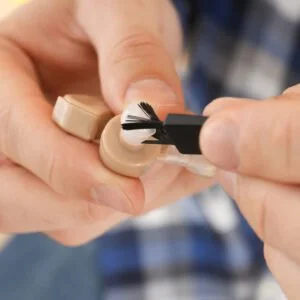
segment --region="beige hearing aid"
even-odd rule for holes
[[[145,102],[131,103],[121,115],[114,116],[103,100],[101,96],[97,97],[84,95],[67,95],[58,98],[54,108],[52,118],[59,127],[68,133],[85,141],[98,143],[100,158],[106,167],[121,175],[132,177],[140,177],[156,161],[163,163],[181,166],[198,175],[208,177],[213,177],[217,169],[204,158],[199,147],[199,135],[203,124],[207,118],[203,116],[178,114],[169,114],[164,122],[159,119],[151,105]]]
[[[66,95],[66,96],[58,98],[53,111],[52,117],[55,123],[64,130],[69,133],[86,141],[97,141],[100,137],[102,131],[107,123],[113,116],[113,115],[102,99],[99,97],[83,95]]]
[[[100,158],[107,167],[113,171],[119,174],[132,177],[140,177],[155,160],[161,152],[162,147],[159,145],[134,145],[127,143],[124,138],[122,140],[120,115],[114,116],[103,100],[101,96],[97,97],[84,95],[67,95],[58,98],[53,110],[52,119],[59,127],[68,133],[81,139],[86,141],[99,143],[99,148]]]

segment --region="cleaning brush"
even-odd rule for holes
[[[150,104],[142,102],[136,105],[141,112],[137,115],[131,113],[129,108],[126,113],[126,117],[122,119],[121,125],[123,130],[126,131],[153,130],[153,134],[144,139],[141,143],[148,144],[174,145],[181,154],[201,154],[201,150],[199,146],[199,135],[202,127],[207,118],[203,116],[197,115],[175,114],[168,114],[165,121],[161,121]],[[150,140],[149,137],[153,137]]]

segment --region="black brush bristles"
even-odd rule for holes
[[[158,144],[164,145],[163,144],[173,145],[174,143],[170,137],[169,136],[167,132],[163,129],[164,130],[157,130],[155,134],[154,133],[153,138],[154,138],[158,141],[157,145]],[[145,143],[147,142],[146,140]]]
[[[147,117],[142,117],[130,115],[127,116],[126,122],[122,124],[122,129],[127,130],[149,129],[154,129],[158,130],[163,127],[163,124],[156,114],[154,110],[150,104],[143,102],[142,102],[138,104],[139,107],[144,113]]]
[[[160,120],[156,114],[154,110],[150,104],[143,102],[142,101],[139,105],[139,106],[148,117],[149,115],[150,120],[155,121],[160,121]]]
[[[121,124],[123,130],[129,130],[151,129],[155,129],[156,131],[152,137],[156,139],[155,143],[160,144],[172,144],[172,142],[165,129],[164,130],[164,125],[162,121],[158,117],[151,105],[144,102],[138,104],[139,108],[143,111],[148,118],[130,115],[127,116],[126,123]],[[152,139],[152,141],[145,141],[144,143],[151,142],[149,143],[154,143]]]
[[[148,129],[160,129],[162,126],[162,122],[144,121],[141,122],[137,121],[133,122],[127,123],[122,124],[122,129],[127,130],[131,130]]]

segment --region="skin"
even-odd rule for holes
[[[175,62],[181,51],[181,31],[176,13],[169,1],[155,0],[81,0],[32,0],[0,23],[0,187],[0,232],[44,232],[61,243],[71,246],[82,244],[100,235],[116,224],[131,216],[140,214],[175,201],[179,198],[205,188],[211,184],[211,180],[197,177],[178,167],[156,165],[140,180],[123,177],[105,168],[99,158],[98,147],[70,136],[59,129],[51,120],[52,107],[57,96],[69,93],[103,94],[106,102],[114,113],[120,113],[129,102],[144,99],[152,103],[161,116],[167,111],[183,111],[183,100],[180,82],[175,69]]]
[[[264,243],[265,257],[271,271],[281,286],[288,299],[299,299],[300,269],[300,241],[299,237],[300,225],[299,219],[300,207],[300,155],[300,144],[299,139],[300,131],[299,112],[300,84],[290,88],[281,95],[262,102],[245,99],[220,99],[213,102],[206,108],[206,113],[211,115],[210,120],[204,126],[201,137],[201,145],[205,155],[210,161],[219,167],[218,179],[224,188],[236,201],[241,211]]]
[[[186,195],[203,189],[212,184],[212,180],[197,177],[175,166],[154,166],[140,181],[119,176],[107,170],[99,160],[96,146],[85,143],[60,131],[51,121],[52,105],[57,96],[67,93],[98,93],[101,89],[106,102],[115,113],[119,113],[129,101],[147,97],[162,116],[166,111],[183,111],[183,97],[179,79],[175,71],[175,61],[181,50],[181,35],[177,17],[169,1],[165,0],[89,0],[33,0],[0,23],[0,163],[0,232],[19,232],[42,231],[65,245],[80,245],[101,234],[128,217],[168,204]],[[298,103],[300,88],[296,85],[279,96],[263,103],[251,102],[246,99],[218,100],[207,107],[205,113],[212,116],[202,131],[200,143],[206,157],[220,168],[218,179],[227,191],[237,202],[241,210],[265,244],[265,254],[268,265],[289,299],[297,299],[300,274],[299,237],[299,166],[299,142],[300,128]],[[91,191],[96,188],[102,191],[96,199]]]

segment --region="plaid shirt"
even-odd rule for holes
[[[180,201],[168,207],[152,212],[147,215],[125,223],[98,239],[97,267],[103,279],[104,300],[151,300],[155,299],[170,300],[186,300],[203,299],[208,300],[285,299],[280,290],[266,269],[263,257],[263,246],[238,212],[233,203],[219,186],[215,186],[207,191]],[[192,1],[174,0],[184,27],[186,45],[190,55],[189,71],[184,80],[187,103],[192,110],[199,112],[213,99],[220,96],[231,96],[261,99],[281,93],[283,89],[300,81],[300,5],[298,0],[199,0]]]

